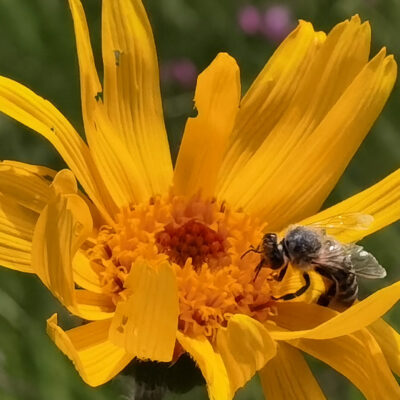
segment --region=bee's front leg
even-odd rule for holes
[[[286,265],[282,267],[275,279],[275,280],[279,282],[283,280],[283,279],[286,274],[288,267],[288,263],[286,263]]]
[[[257,247],[255,247],[252,245],[250,245],[250,247],[247,251],[242,254],[240,258],[242,259],[248,254],[252,252],[259,254],[261,253],[260,246],[259,244]]]

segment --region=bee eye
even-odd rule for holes
[[[264,239],[266,242],[271,243],[276,243],[277,241],[277,235],[274,233],[267,233],[266,235],[265,233]]]

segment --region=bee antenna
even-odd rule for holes
[[[242,259],[248,254],[252,252],[257,253],[261,253],[258,247],[257,248],[253,248],[255,247],[251,245],[249,249],[245,252],[242,254],[240,258]]]

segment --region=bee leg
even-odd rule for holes
[[[280,269],[279,275],[274,279],[279,282],[282,281],[287,271],[288,265],[287,263],[281,270]]]
[[[337,291],[337,284],[336,280],[332,277],[330,273],[326,272],[323,268],[317,267],[314,270],[331,281],[332,283],[327,292],[320,295],[319,300],[318,298],[317,304],[327,307],[331,301],[335,296]]]
[[[255,281],[260,271],[264,265],[266,260],[262,259],[261,260],[257,266],[256,265],[255,271],[255,275],[253,279],[253,283]]]
[[[260,248],[260,246],[258,246],[255,248],[252,244],[249,249],[245,252],[242,254],[240,258],[242,259],[248,254],[252,252],[257,253],[261,253]]]
[[[288,264],[287,264],[281,268],[278,275],[275,275],[271,278],[267,278],[267,281],[274,281],[278,282],[282,281],[286,273],[288,266]]]
[[[291,300],[302,295],[302,294],[306,292],[306,291],[310,286],[311,282],[309,274],[306,272],[304,272],[303,275],[305,282],[304,286],[297,290],[296,292],[287,294],[277,298],[273,297],[271,298],[274,300]]]

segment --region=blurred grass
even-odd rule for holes
[[[52,344],[45,333],[45,320],[54,312],[62,312],[61,308],[35,277],[0,269],[0,398],[5,400],[98,399],[119,398],[120,388],[115,381],[96,390],[84,385],[70,363]],[[17,80],[53,102],[73,123],[82,132],[77,64],[72,24],[66,0],[0,0],[0,74]],[[237,59],[241,69],[243,88],[247,88],[276,46],[263,38],[246,36],[237,26],[237,11],[246,1],[233,0],[228,3],[211,0],[147,0],[146,4],[153,26],[161,63],[184,57],[192,60],[201,72],[219,51],[228,51]],[[382,115],[327,202],[332,204],[376,182],[399,166],[400,156],[400,139],[399,88],[398,84]],[[400,3],[396,0],[311,0],[300,2],[294,0],[280,3],[290,6],[294,20],[301,18],[312,21],[317,29],[329,30],[336,23],[356,13],[371,21],[373,36],[373,54],[384,45],[400,60],[400,38],[397,33],[400,19]],[[0,159],[11,159],[46,165],[60,170],[65,164],[46,141],[6,117],[0,116]],[[362,285],[364,294],[400,279],[398,248],[400,229],[398,224],[382,231],[364,241],[365,246],[388,268],[389,276],[384,281]],[[193,92],[170,83],[162,87],[165,114],[172,151],[176,156],[186,117],[192,113]],[[345,379],[319,362],[313,361],[312,366],[329,399],[362,399],[361,395]],[[100,0],[85,0],[97,60],[100,67]],[[256,377],[247,387],[238,392],[237,399],[262,399],[259,382]],[[185,396],[169,396],[178,399],[205,399],[205,390],[199,388]],[[399,329],[400,307],[387,317]],[[253,1],[261,8],[271,5],[266,1]]]

